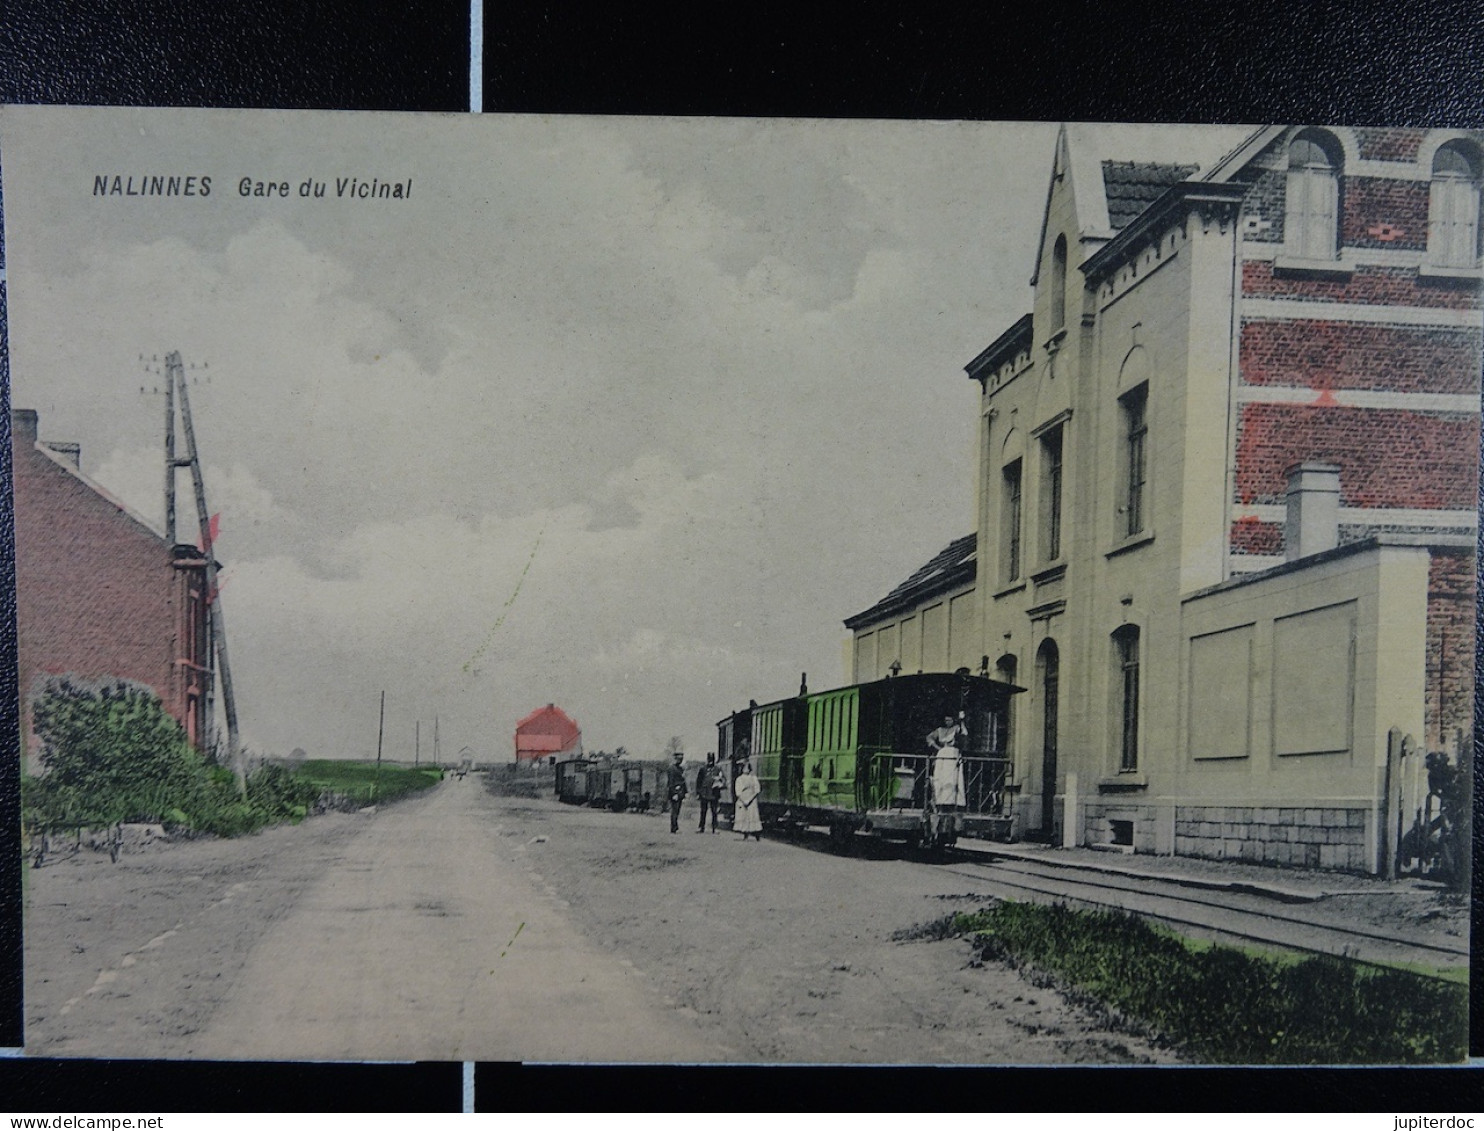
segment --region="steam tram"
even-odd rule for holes
[[[647,807],[645,798],[661,797],[668,767],[659,762],[578,756],[556,764],[555,794],[560,801],[570,804],[609,809],[613,811],[644,811]]]
[[[825,826],[842,842],[858,831],[929,847],[947,846],[960,837],[1009,839],[1011,820],[1006,796],[1013,772],[1006,745],[1010,698],[1024,689],[963,671],[902,676],[777,701],[736,712],[718,723],[718,752],[723,764],[749,757],[761,785],[760,814],[765,825]],[[956,754],[933,750],[929,737],[947,718],[962,725],[968,735],[957,739]]]

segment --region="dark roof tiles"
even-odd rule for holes
[[[911,606],[916,600],[953,585],[974,580],[977,535],[972,533],[955,540],[888,593],[884,598],[869,609],[848,619],[845,625],[853,629]]]
[[[1122,229],[1171,186],[1189,178],[1199,170],[1197,165],[1151,163],[1105,160],[1102,165],[1110,224],[1115,231]]]

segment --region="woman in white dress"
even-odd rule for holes
[[[935,752],[932,760],[931,781],[935,807],[957,807],[964,803],[966,794],[959,746],[968,739],[966,727],[950,715],[944,715],[943,725],[928,734],[928,744]]]
[[[750,762],[743,762],[739,773],[733,784],[735,804],[733,826],[734,831],[741,833],[745,841],[750,834],[760,842],[762,827],[758,805],[761,788],[759,780],[753,772]]]

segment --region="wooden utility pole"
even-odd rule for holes
[[[420,756],[420,718],[415,725],[415,767],[419,764]]]
[[[167,355],[165,400],[165,533],[167,544],[174,547],[176,522],[175,509],[176,477],[178,466],[175,455],[176,423],[174,401],[174,368],[170,366],[171,357],[179,364],[179,354]]]
[[[434,758],[435,764],[441,765],[439,746],[438,717],[435,713],[434,749]]]
[[[210,614],[210,628],[216,665],[214,676],[219,676],[222,700],[228,732],[228,760],[236,775],[240,794],[246,795],[245,770],[241,760],[240,739],[223,616],[219,596],[218,574],[203,475],[188,399],[188,388],[179,351],[173,351],[166,356],[167,411],[170,415],[166,439],[166,508],[167,538],[173,547],[175,538],[175,474],[178,467],[189,467],[191,472],[202,548],[206,563],[206,598]],[[180,412],[188,453],[186,457],[176,458],[173,389],[179,384]]]
[[[373,778],[373,786],[371,799],[373,804],[377,802],[379,783],[379,775],[381,766],[384,729],[385,690],[381,690],[376,766]]]

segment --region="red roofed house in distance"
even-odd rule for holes
[[[518,722],[515,732],[516,764],[536,764],[545,759],[554,759],[561,755],[581,755],[581,731],[575,720],[553,704],[549,703],[529,714]]]

